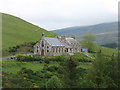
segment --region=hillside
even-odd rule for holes
[[[117,22],[114,22],[110,23],[104,23],[95,25],[87,26],[80,26],[65,28],[51,31],[57,34],[70,36],[74,34],[77,35],[77,39],[81,40],[83,38],[81,38],[83,34],[88,33],[94,33],[92,34],[96,35],[97,41],[95,42],[99,45],[101,45],[115,43],[119,40],[117,39],[118,37],[118,25],[117,27],[118,23]]]
[[[2,40],[3,40],[2,44],[3,50],[9,49],[7,48],[9,47],[21,44],[25,42],[32,42],[30,41],[34,42],[40,39],[41,37],[41,33],[44,32],[46,36],[53,37],[57,35],[51,32],[48,32],[48,31],[44,29],[30,23],[17,17],[11,15],[5,14],[2,13]]]
[[[11,59],[3,60],[2,65],[2,72],[1,77],[2,75],[2,80],[3,88],[49,88],[99,88],[105,88],[118,87],[115,85],[119,85],[120,83],[114,81],[117,79],[117,81],[118,81],[117,75],[119,75],[118,70],[116,67],[118,65],[118,61],[116,61],[114,55],[113,57],[113,53],[117,53],[117,50],[104,47],[98,46],[99,49],[101,49],[101,53],[77,53],[74,55],[50,56],[27,56],[17,55],[17,59]],[[102,83],[106,82],[105,83],[105,84]],[[99,82],[98,80],[99,78]],[[92,85],[91,83],[92,81]],[[100,82],[100,86],[99,84]]]

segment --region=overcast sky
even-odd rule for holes
[[[11,14],[15,16],[19,17],[25,20],[41,27],[48,30],[52,30],[57,29],[74,26],[80,26],[91,25],[100,23],[117,21],[118,15],[118,1],[120,0],[0,0],[0,12]]]

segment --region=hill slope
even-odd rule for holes
[[[88,33],[94,33],[92,34],[96,35],[97,41],[96,43],[100,45],[111,43],[115,43],[119,40],[117,39],[118,37],[118,23],[117,22],[114,22],[110,23],[104,23],[95,25],[87,26],[82,26],[84,27],[80,26],[65,28],[51,31],[57,34],[70,36],[74,34],[77,35],[78,40],[79,39],[83,39],[81,38],[83,34]]]
[[[49,37],[53,36],[53,37],[57,35],[51,32],[49,32],[44,29],[39,27],[32,24],[17,17],[11,15],[5,14],[2,13],[2,40],[3,40],[2,44],[3,50],[7,49],[8,47],[17,45],[21,44],[25,42],[36,41],[40,39],[41,37],[41,33],[44,32],[45,34],[45,36],[49,36]]]

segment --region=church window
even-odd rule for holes
[[[42,47],[44,47],[44,41],[42,41]]]
[[[66,50],[68,53],[68,48]]]
[[[77,51],[77,48],[74,49]]]
[[[56,54],[57,52],[57,47],[56,49]]]
[[[53,52],[55,52],[55,49],[53,47]]]
[[[60,49],[59,47],[59,51],[60,53]]]
[[[39,48],[37,45],[37,53]]]
[[[38,48],[37,51],[38,53]]]
[[[62,47],[62,51],[63,53],[63,49]]]

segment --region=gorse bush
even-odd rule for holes
[[[52,65],[48,66],[47,70],[53,72],[57,71],[59,67],[60,66],[55,65]]]
[[[44,60],[43,57],[33,56],[23,56],[19,55],[18,57],[17,55],[17,60],[20,61],[26,62],[37,61],[43,61]]]
[[[119,77],[120,71],[119,67],[120,59],[115,55],[114,54],[111,56],[106,55],[101,52],[98,52],[94,55],[95,59],[90,59],[92,58],[88,57],[82,53],[79,53],[72,56],[67,55],[57,56],[52,56],[48,57],[42,56],[44,57],[38,56],[22,56],[18,55],[17,58],[17,60],[13,60],[20,64],[26,64],[31,63],[31,64],[33,68],[32,68],[28,66],[26,68],[22,68],[16,73],[4,73],[3,71],[3,87],[8,88],[14,87],[17,88],[116,88],[120,86],[120,81]],[[42,67],[38,67],[36,72],[36,69],[32,69],[34,68],[34,64],[39,66],[40,65],[42,65]],[[15,67],[19,65],[14,65],[15,63],[11,65],[7,64],[6,65],[10,67],[15,66]],[[37,64],[34,63],[34,61],[37,63]],[[21,65],[18,66],[21,67]]]
[[[64,55],[60,56],[51,56],[47,57],[33,56],[26,56],[18,55],[17,58],[18,61],[28,62],[33,61],[43,61],[48,64],[50,63],[50,61],[58,62],[62,62],[70,59],[81,62],[91,62],[92,60],[92,59],[84,55],[78,54],[77,54],[73,56]]]
[[[46,88],[62,88],[63,86],[60,80],[57,76],[53,76],[47,81],[46,86]]]

